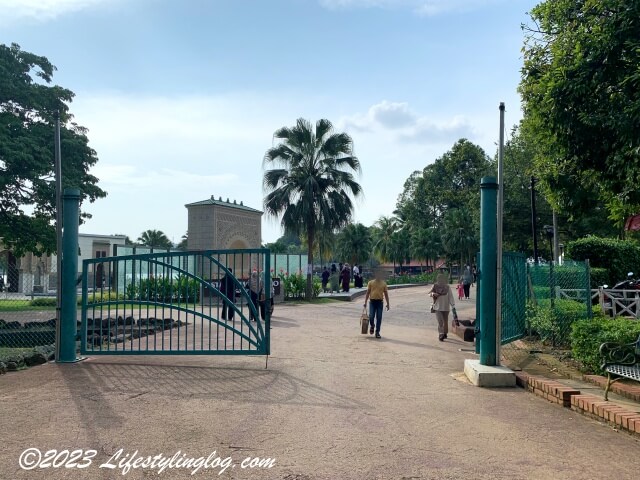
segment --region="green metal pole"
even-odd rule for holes
[[[480,320],[480,364],[487,366],[497,366],[496,351],[496,300],[497,278],[497,192],[498,186],[495,177],[483,177],[481,181],[481,214],[480,237],[480,276],[479,280],[480,290],[479,314]]]
[[[76,279],[78,272],[78,247],[79,209],[80,191],[76,189],[65,189],[63,196],[63,235],[62,282],[60,342],[59,355],[56,361],[61,363],[77,362],[76,353],[77,315],[77,292]]]

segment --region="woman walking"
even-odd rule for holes
[[[473,282],[473,275],[469,266],[470,265],[466,265],[463,273],[462,280],[464,296],[467,301],[470,297],[470,288]]]
[[[450,309],[455,307],[454,297],[448,282],[448,275],[444,274],[438,274],[436,282],[430,292],[430,294],[433,299],[433,304],[432,308],[435,313],[438,324],[439,341],[443,341],[447,338],[448,330],[448,318]]]
[[[332,264],[331,269],[330,277],[330,281],[331,293],[335,292],[338,293],[339,289],[340,277],[335,264]]]
[[[351,274],[349,264],[345,264],[342,271],[340,275],[342,286],[342,291],[346,293],[349,293]]]

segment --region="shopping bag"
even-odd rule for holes
[[[360,319],[361,327],[361,334],[366,334],[368,330],[369,318],[369,317],[366,312],[366,307],[362,312]]]

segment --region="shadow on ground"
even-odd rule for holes
[[[276,370],[218,367],[152,365],[141,363],[115,363],[92,361],[76,365],[77,368],[66,370],[64,374],[68,385],[83,385],[80,395],[86,398],[95,397],[96,401],[104,396],[118,394],[133,398],[147,395],[185,398],[212,398],[236,402],[248,402],[329,407],[347,409],[367,409],[372,407],[365,404],[288,374]]]

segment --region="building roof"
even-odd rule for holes
[[[213,195],[208,199],[191,203],[185,205],[185,207],[214,205],[219,206],[238,209],[250,212],[258,213],[262,214],[263,212],[244,205],[241,200],[239,204],[235,199],[232,203],[227,197],[226,201],[222,200],[222,196],[217,199],[217,201]]]

